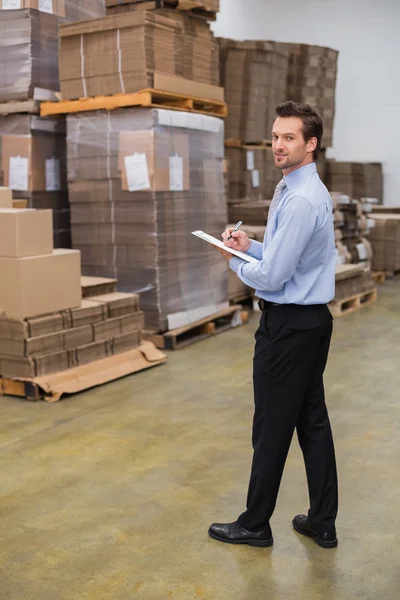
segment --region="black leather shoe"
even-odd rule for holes
[[[262,547],[268,547],[273,545],[273,539],[271,529],[269,525],[254,531],[250,531],[244,528],[236,521],[236,522],[224,524],[220,523],[215,523],[211,525],[208,532],[211,537],[222,542],[237,544],[247,544],[251,546]]]
[[[338,540],[336,534],[335,528],[330,529],[326,531],[318,532],[312,529],[308,522],[308,516],[301,514],[295,517],[292,522],[294,529],[299,533],[311,537],[313,537],[318,545],[324,548],[333,548],[338,546]]]

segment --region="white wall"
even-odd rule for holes
[[[333,150],[328,150],[328,156],[345,161],[359,161],[382,162],[384,170],[384,204],[400,204],[400,0],[221,0],[221,11],[213,28],[216,35],[236,39],[259,39],[316,44],[340,50],[339,58]]]

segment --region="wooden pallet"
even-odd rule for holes
[[[112,110],[124,107],[132,107],[136,106],[158,108],[191,112],[224,118],[227,114],[227,103],[193,96],[191,96],[148,88],[134,93],[117,94],[110,96],[99,96],[83,98],[76,100],[63,100],[59,102],[45,102],[41,104],[40,116],[50,116],[73,113],[91,111],[103,109],[106,110]]]
[[[148,331],[144,331],[144,339],[152,342],[157,348],[167,350],[176,350],[236,327],[239,319],[239,324],[247,323],[248,319],[248,312],[243,310],[241,306],[235,305],[186,326],[168,331],[164,333],[159,333]]]
[[[372,276],[375,282],[379,284],[385,283],[386,279],[391,279],[395,276],[400,274],[399,270],[395,271],[376,271],[372,272]]]
[[[340,300],[336,300],[332,301],[329,305],[330,310],[334,318],[338,318],[356,311],[360,310],[362,307],[370,305],[376,301],[377,297],[377,289],[373,289],[366,292],[359,294]]]
[[[243,148],[251,146],[264,148],[273,146],[271,140],[262,140],[251,142],[245,142],[240,140],[227,138],[229,139],[225,139],[225,147],[230,148]]]
[[[36,100],[27,100],[23,101],[11,101],[0,103],[0,114],[5,115],[19,113],[39,114],[40,110],[40,102]]]

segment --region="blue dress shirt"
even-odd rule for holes
[[[304,305],[328,303],[334,298],[336,259],[333,219],[333,204],[330,194],[318,175],[314,161],[290,173],[284,178],[286,186],[276,206],[273,216],[268,221],[263,243],[252,240],[248,253],[260,261],[256,263],[248,263],[237,257],[233,256],[230,261],[230,266],[245,284],[255,289],[258,297],[275,303]]]

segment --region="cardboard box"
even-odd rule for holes
[[[61,312],[56,313],[42,316],[35,318],[27,319],[26,323],[27,323],[29,333],[29,337],[37,337],[42,335],[49,334],[56,332],[62,331],[68,326]]]
[[[22,199],[13,199],[12,202],[12,208],[17,209],[24,209],[28,208],[28,200]]]
[[[14,209],[0,209],[0,256],[5,257],[26,257],[53,253],[53,231],[52,210]]]
[[[93,327],[90,325],[86,325],[74,328],[67,330],[63,332],[63,344],[65,349],[69,350],[92,343],[94,340],[93,331]]]
[[[46,2],[42,2],[39,0],[0,0],[0,10],[21,9],[34,9],[42,11],[46,13],[56,15],[60,17],[65,17],[65,0],[49,0]]]
[[[81,301],[80,270],[80,252],[75,250],[63,250],[57,249],[51,254],[32,257],[14,258],[0,258],[0,281],[8,283],[0,287],[0,305],[7,316],[16,319],[23,319],[63,310],[79,306]]]
[[[174,132],[167,136],[165,132],[149,131],[121,131],[119,137],[118,168],[121,174],[122,190],[136,192],[141,190],[164,191],[183,191],[190,189],[189,160],[189,143],[188,136],[184,133]],[[135,176],[140,168],[143,176],[139,179]],[[174,161],[179,161],[175,165]]]
[[[12,192],[9,188],[5,187],[0,187],[0,208],[13,208]]]
[[[121,329],[121,333],[126,333],[131,331],[142,330],[144,329],[144,312],[140,311],[135,313],[130,314],[120,317]]]
[[[36,372],[36,376],[43,376],[48,374],[61,372],[69,369],[70,364],[69,361],[69,355],[67,351],[64,350],[56,352],[47,354],[40,356],[34,358]]]

